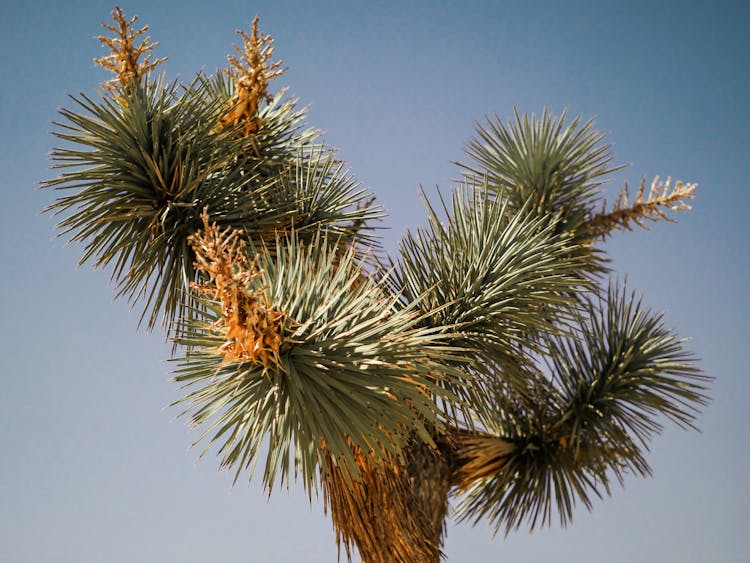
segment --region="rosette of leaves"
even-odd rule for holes
[[[186,297],[189,282],[197,278],[187,237],[201,228],[201,213],[207,207],[213,219],[223,225],[243,229],[249,238],[272,240],[276,229],[290,228],[295,224],[325,226],[345,233],[348,225],[380,217],[380,209],[372,204],[369,194],[359,187],[329,149],[317,148],[307,153],[303,147],[311,139],[304,133],[289,133],[299,127],[300,115],[284,104],[266,108],[266,133],[253,138],[239,137],[217,126],[224,99],[207,102],[199,80],[183,91],[177,84],[151,83],[123,92],[121,103],[107,98],[94,100],[84,95],[74,99],[83,111],[60,110],[66,121],[56,135],[71,146],[54,150],[53,157],[62,174],[44,185],[73,193],[62,196],[47,210],[66,215],[59,223],[60,234],[84,245],[81,264],[93,260],[96,266],[110,266],[117,291],[133,302],[143,300],[143,318],[150,328],[160,321],[168,326],[175,317],[188,313]],[[291,187],[290,177],[301,179]]]
[[[277,230],[289,230],[295,225],[322,227],[348,237],[353,245],[359,235],[369,241],[366,222],[381,215],[381,210],[336,159],[334,152],[320,145],[317,131],[304,127],[304,110],[297,110],[293,101],[283,99],[283,93],[256,105],[258,129],[246,136],[243,123],[226,124],[221,120],[233,109],[232,82],[220,72],[214,77],[199,75],[187,85],[151,79],[149,64],[142,73],[127,73],[99,99],[82,94],[72,97],[78,110],[63,109],[56,134],[65,144],[51,153],[55,168],[61,170],[58,177],[42,184],[66,192],[46,210],[63,216],[58,225],[60,235],[83,245],[81,264],[92,261],[96,267],[111,267],[111,278],[119,295],[143,305],[142,319],[150,329],[158,323],[171,329],[174,319],[189,314],[196,304],[190,300],[189,283],[197,280],[193,253],[186,239],[202,227],[201,215],[206,208],[215,222],[245,232],[247,238],[272,244]],[[118,10],[113,14],[126,41],[114,43],[134,52],[115,53],[120,57],[137,59],[144,49],[136,50],[124,15]],[[300,178],[292,187],[289,178]]]
[[[356,456],[363,454],[374,464],[400,459],[412,435],[431,444],[430,430],[443,426],[434,398],[452,399],[440,383],[464,376],[449,364],[455,361],[455,349],[448,346],[436,329],[420,326],[419,311],[396,306],[396,298],[365,274],[353,248],[317,235],[310,244],[302,244],[295,233],[277,241],[273,256],[261,249],[254,262],[258,275],[248,277],[247,291],[261,295],[266,308],[283,315],[276,361],[226,360],[227,332],[221,322],[221,303],[209,302],[181,327],[177,341],[189,351],[180,359],[175,379],[184,385],[187,394],[179,403],[186,405],[183,414],[203,429],[196,443],[205,442],[204,453],[215,445],[223,467],[234,470],[235,481],[244,470],[251,471],[262,454],[265,439],[268,445],[263,472],[263,482],[270,491],[277,477],[288,481],[291,472],[299,475],[308,490],[316,487],[318,476],[333,464],[355,479],[359,474]]]
[[[593,119],[585,122],[578,116],[568,123],[566,112],[557,118],[545,109],[541,116],[520,114],[514,109],[514,119],[505,124],[497,117],[487,120],[486,125],[476,124],[477,138],[469,141],[466,151],[474,163],[462,165],[471,178],[486,178],[488,186],[493,192],[506,198],[513,209],[520,209],[531,204],[531,208],[537,215],[552,218],[557,221],[559,230],[573,233],[579,241],[586,238],[586,226],[600,199],[599,187],[606,182],[609,176],[624,167],[613,165],[613,156],[605,135],[593,128]]]
[[[491,196],[486,184],[475,186],[464,184],[454,191],[449,208],[441,198],[443,221],[436,209],[425,199],[428,211],[428,226],[406,235],[401,243],[395,286],[402,288],[402,304],[416,302],[427,326],[444,327],[450,331],[452,344],[471,351],[475,368],[474,388],[485,380],[499,377],[508,382],[523,383],[529,375],[530,353],[540,353],[544,346],[538,335],[563,331],[571,319],[571,308],[577,303],[571,294],[591,288],[583,274],[585,262],[571,255],[576,244],[569,237],[555,235],[556,223],[528,211],[526,206],[515,211],[506,199]]]
[[[579,315],[579,322],[574,335],[549,337],[546,380],[538,380],[534,396],[521,398],[510,395],[497,399],[494,417],[487,425],[488,433],[506,445],[495,459],[496,471],[466,486],[456,512],[459,518],[475,521],[487,518],[496,530],[504,528],[506,533],[526,523],[532,528],[551,523],[555,511],[563,525],[570,521],[577,501],[590,509],[594,498],[609,494],[612,480],[622,483],[625,474],[649,475],[651,470],[643,455],[652,437],[663,429],[658,417],[663,416],[682,427],[691,427],[700,407],[707,403],[706,386],[710,378],[702,375],[693,356],[684,350],[682,339],[664,325],[663,316],[645,309],[637,296],[615,283],[602,299],[589,299]]]
[[[595,129],[593,120],[583,121],[580,116],[568,121],[566,110],[557,118],[545,108],[540,116],[523,114],[514,109],[514,118],[506,124],[497,116],[475,126],[477,137],[469,141],[465,150],[471,163],[458,163],[472,182],[485,182],[492,193],[504,199],[513,211],[525,208],[540,217],[545,217],[556,223],[556,232],[569,234],[579,246],[577,252],[589,261],[588,267],[593,275],[605,271],[606,256],[594,243],[619,229],[630,229],[632,223],[645,228],[645,221],[670,220],[664,210],[681,211],[690,209],[685,200],[693,198],[697,184],[677,182],[671,189],[670,179],[662,183],[657,176],[648,195],[644,200],[645,181],[642,181],[636,200],[629,204],[627,184],[621,189],[611,210],[607,212],[601,189],[625,165],[613,165],[614,158],[605,134]]]

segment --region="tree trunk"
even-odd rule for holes
[[[357,451],[357,462],[360,472],[359,479],[345,478],[341,471],[329,462],[330,471],[323,477],[323,488],[326,505],[330,510],[339,545],[343,545],[350,560],[352,548],[355,544],[364,563],[439,563],[442,555],[441,549],[444,537],[449,495],[453,488],[466,488],[477,480],[491,476],[503,470],[508,456],[516,445],[504,439],[481,432],[454,429],[447,435],[434,437],[437,449],[414,437],[402,463],[395,459],[381,465],[374,465],[368,457]]]
[[[351,560],[351,547],[355,544],[363,563],[439,563],[453,473],[451,464],[452,448],[447,440],[439,440],[437,450],[415,438],[406,455],[406,462],[374,466],[365,455],[358,455],[359,478],[351,482],[335,467],[324,477],[323,485],[326,507],[330,509],[339,545],[343,547]]]
[[[410,487],[413,497],[414,510],[421,523],[420,528],[424,538],[431,547],[430,559],[423,559],[430,563],[438,563],[442,555],[441,549],[445,535],[445,523],[449,506],[448,499],[453,482],[452,445],[445,441],[439,442],[437,451],[422,442],[416,443],[409,452],[407,471]]]

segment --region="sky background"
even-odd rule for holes
[[[618,163],[630,164],[607,189],[611,200],[622,183],[656,175],[700,183],[693,211],[674,224],[659,223],[650,231],[617,234],[608,245],[616,270],[690,342],[706,373],[715,376],[711,404],[698,421],[702,433],[669,428],[652,443],[653,479],[630,478],[590,512],[579,506],[571,526],[494,537],[487,525],[450,524],[445,550],[449,562],[750,562],[750,439],[750,379],[747,372],[750,259],[750,203],[747,168],[750,139],[750,4],[743,2],[295,2],[273,1],[150,2],[133,0],[121,5],[149,25],[169,77],[189,80],[197,70],[223,67],[239,28],[247,29],[256,12],[289,69],[277,82],[309,107],[309,123],[318,127],[390,212],[383,244],[392,252],[405,229],[425,222],[417,188],[449,187],[475,123],[486,116],[549,110],[596,118],[597,128],[608,133]],[[0,562],[335,562],[334,535],[319,500],[310,505],[300,486],[267,499],[257,482],[231,487],[231,475],[217,472],[218,461],[186,449],[193,437],[168,405],[180,395],[169,379],[169,346],[162,333],[137,330],[138,314],[114,299],[107,272],[75,267],[81,250],[54,238],[54,218],[39,213],[55,195],[38,189],[39,182],[52,176],[47,155],[56,142],[49,133],[59,107],[73,107],[67,94],[92,93],[108,76],[91,62],[105,52],[94,39],[114,5],[92,1],[45,2],[0,0],[0,161],[3,219],[0,223],[0,343]]]

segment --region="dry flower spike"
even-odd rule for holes
[[[283,61],[270,62],[274,49],[273,45],[274,41],[271,36],[262,34],[258,30],[259,16],[253,19],[251,36],[241,30],[237,30],[244,40],[242,48],[234,46],[240,58],[230,55],[228,57],[230,65],[226,72],[234,79],[235,87],[235,94],[230,100],[231,108],[221,121],[222,125],[236,126],[244,123],[244,134],[248,136],[258,132],[262,124],[258,115],[258,111],[263,100],[270,102],[272,98],[268,92],[268,83],[273,79],[281,75],[286,69],[281,68]]]
[[[112,13],[115,25],[100,24],[106,29],[114,33],[114,37],[100,36],[96,38],[111,50],[111,54],[94,60],[102,67],[115,73],[115,77],[106,82],[102,83],[102,87],[109,91],[116,92],[121,89],[127,90],[131,84],[140,82],[144,75],[166,60],[166,57],[152,61],[149,52],[159,44],[150,42],[150,36],[143,37],[139,45],[135,45],[136,40],[140,37],[149,29],[147,25],[138,30],[134,30],[133,25],[137,20],[139,16],[134,16],[128,21],[119,5]],[[143,60],[139,60],[142,55],[146,55]]]
[[[602,237],[617,229],[632,230],[632,223],[642,228],[647,228],[645,221],[655,222],[661,220],[673,222],[664,210],[685,211],[692,209],[686,201],[694,198],[698,183],[684,183],[678,180],[672,189],[670,177],[663,183],[658,176],[653,180],[647,197],[645,180],[642,181],[634,202],[630,203],[627,185],[621,190],[615,203],[609,213],[603,208],[601,213],[594,217],[591,223],[591,227],[594,237]]]
[[[239,231],[221,230],[216,224],[210,225],[208,215],[204,210],[203,216],[204,229],[188,239],[196,255],[195,267],[208,275],[208,282],[204,284],[193,284],[194,289],[205,295],[220,300],[222,305],[222,317],[215,328],[225,334],[226,342],[217,351],[224,355],[225,361],[247,361],[267,368],[280,365],[279,352],[283,337],[284,314],[271,308],[265,296],[264,288],[249,290],[250,283],[262,275],[255,260],[249,262],[245,253],[245,241],[241,239]]]

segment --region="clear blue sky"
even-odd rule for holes
[[[702,434],[669,429],[653,443],[650,459],[656,476],[647,480],[631,478],[590,513],[580,507],[571,527],[493,538],[487,526],[450,525],[445,550],[451,563],[498,561],[615,562],[734,562],[750,560],[750,447],[750,379],[747,372],[750,260],[750,203],[747,166],[750,141],[750,4],[743,2],[270,2],[151,2],[131,0],[121,6],[150,25],[169,76],[189,79],[196,70],[223,67],[238,27],[246,29],[256,12],[290,70],[278,81],[310,107],[309,117],[391,212],[384,245],[392,251],[401,232],[424,221],[417,186],[448,188],[475,122],[493,114],[509,116],[515,103],[521,111],[561,110],[596,118],[598,127],[609,134],[618,161],[630,164],[618,181],[663,175],[700,183],[694,210],[675,223],[614,237],[610,245],[615,267],[686,337],[706,372],[716,377],[712,403],[698,421]],[[105,272],[74,268],[80,252],[54,238],[53,219],[38,213],[54,196],[35,187],[51,175],[47,155],[55,141],[49,134],[58,107],[71,105],[67,93],[92,92],[106,76],[91,63],[103,51],[93,37],[114,6],[106,2],[72,0],[67,2],[0,2],[0,164],[4,212],[0,227],[0,262],[3,274],[0,323],[0,561],[5,562],[333,562],[337,556],[332,531],[319,501],[310,506],[300,487],[267,500],[256,483],[234,487],[212,457],[195,464],[196,452],[186,450],[192,436],[166,405],[178,397],[165,361],[170,351],[161,334],[136,331],[137,317],[124,302],[114,302]]]

